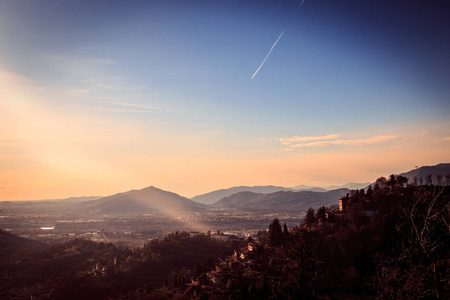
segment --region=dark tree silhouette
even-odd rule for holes
[[[427,174],[425,180],[426,178],[426,184],[428,185],[432,185],[432,174]]]
[[[400,175],[396,177],[396,183],[399,188],[403,188],[406,187],[406,186],[408,182],[408,178]]]
[[[326,218],[326,214],[325,207],[323,206],[321,207],[317,210],[316,218],[318,222],[319,221],[320,221],[324,222]]]
[[[269,244],[273,246],[276,246],[281,244],[283,239],[283,235],[282,231],[281,226],[278,219],[276,217],[272,222],[269,227],[269,231],[268,236]]]
[[[285,222],[283,228],[283,233],[285,237],[288,237],[289,236],[289,232],[286,224]]]
[[[312,225],[314,224],[316,220],[315,219],[315,212],[313,208],[309,208],[307,212],[305,217],[304,222],[307,225]]]

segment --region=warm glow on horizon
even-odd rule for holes
[[[237,13],[236,2],[213,11],[208,5],[201,14],[188,5],[179,7],[141,3],[123,9],[114,3],[92,8],[92,12],[74,23],[69,5],[30,3],[28,8],[11,2],[0,10],[0,148],[0,200],[28,200],[66,198],[77,196],[103,196],[153,186],[188,197],[234,186],[275,185],[289,187],[300,185],[324,186],[373,181],[380,176],[409,171],[415,167],[450,162],[450,129],[448,93],[448,48],[438,37],[426,35],[407,35],[392,48],[368,47],[359,36],[370,36],[374,43],[389,45],[391,35],[383,31],[372,32],[371,27],[357,26],[359,34],[347,32],[339,11],[328,20],[317,19],[315,26],[308,26],[320,11],[327,11],[325,4],[305,2],[290,24],[285,22],[285,7],[273,3],[260,7],[261,16],[253,15],[250,8],[241,3],[242,15]],[[404,52],[428,38],[434,46],[432,54],[425,52],[420,63]],[[256,77],[249,79],[281,31],[285,32]],[[413,17],[404,16],[385,26],[398,31],[396,21],[414,27]],[[346,14],[345,22],[358,22]],[[367,12],[375,23],[382,21]],[[50,11],[59,17],[48,18]]]

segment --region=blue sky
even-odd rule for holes
[[[4,100],[0,110],[4,135],[0,142],[0,159],[5,167],[0,168],[1,187],[6,198],[17,199],[102,194],[153,185],[189,196],[235,185],[253,185],[274,184],[288,186],[303,184],[324,185],[373,180],[382,175],[409,170],[417,165],[428,165],[448,161],[450,151],[450,130],[448,117],[450,109],[450,7],[445,1],[305,1],[298,10],[301,1],[0,1],[0,68]],[[251,78],[283,30],[283,35],[255,77]],[[30,178],[40,178],[29,187]]]

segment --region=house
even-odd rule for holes
[[[348,199],[345,198],[341,198],[339,201],[339,211],[345,211],[347,208],[347,203]]]
[[[223,234],[225,233],[214,233],[212,234],[211,235],[211,239],[221,241],[228,241],[229,237],[230,236]]]
[[[202,235],[202,233],[197,231],[191,231],[190,233],[190,237],[197,237]]]
[[[257,250],[257,245],[255,243],[249,242],[248,245],[248,251],[252,252]]]

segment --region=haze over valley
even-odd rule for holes
[[[366,299],[447,299],[450,292],[449,264],[450,146],[450,5],[446,1],[402,0],[218,0],[122,1],[100,0],[0,0],[0,299]]]
[[[274,186],[236,187],[215,191],[189,199],[172,192],[166,191],[152,186],[138,190],[133,190],[105,197],[83,197],[54,200],[6,201],[0,202],[1,211],[0,228],[9,232],[25,237],[48,242],[66,241],[75,238],[83,238],[95,241],[113,242],[122,245],[137,246],[157,237],[164,237],[167,233],[175,231],[217,231],[228,232],[242,236],[255,235],[257,231],[265,229],[274,217],[292,226],[300,224],[309,208],[317,209],[322,206],[331,207],[338,211],[339,199],[350,193],[350,189],[344,187],[332,186],[337,189],[328,190],[324,188],[300,186],[301,190]],[[441,174],[450,174],[450,164],[440,164],[435,166],[418,168],[398,175],[408,177],[411,185],[420,178],[424,184],[427,175],[431,175],[435,184],[442,183],[447,179]],[[344,185],[366,190],[370,183]]]

